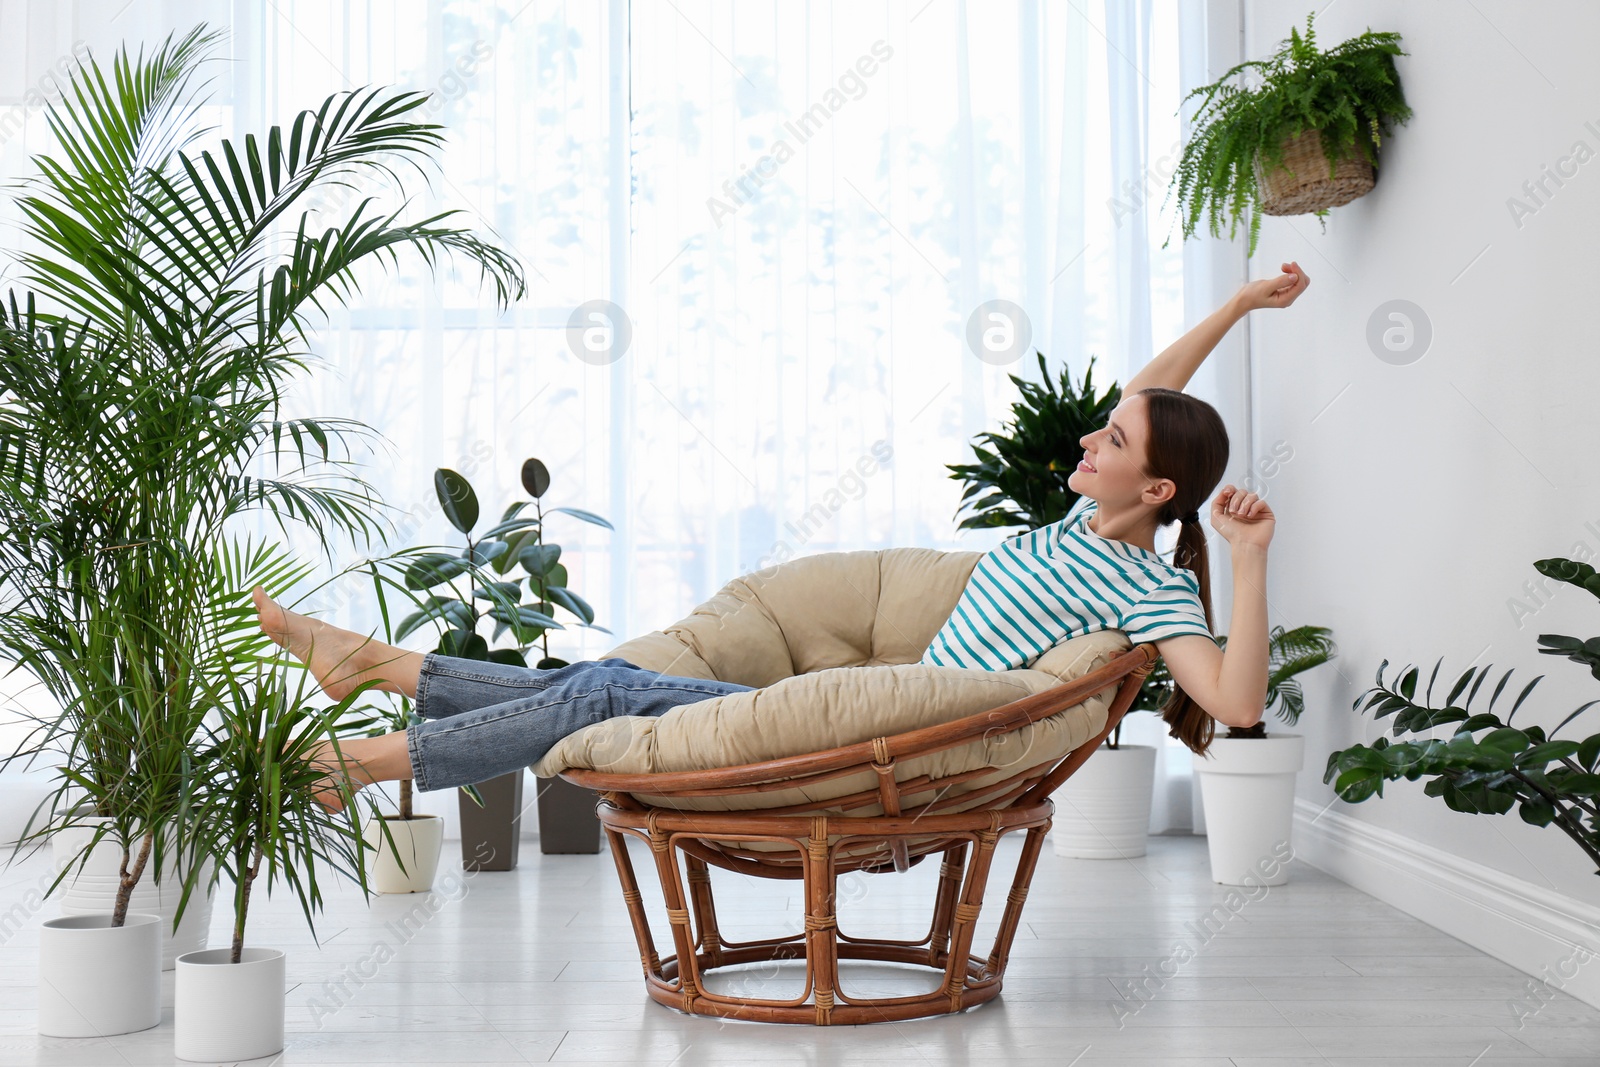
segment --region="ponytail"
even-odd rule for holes
[[[1186,693],[1174,679],[1168,701],[1160,708],[1160,715],[1169,726],[1169,735],[1178,739],[1196,755],[1204,755],[1214,737],[1216,720]],[[1209,579],[1209,561],[1205,534],[1196,514],[1192,523],[1187,515],[1180,522],[1178,540],[1174,552],[1174,565],[1188,569],[1195,575],[1208,629],[1215,634]]]
[[[1137,391],[1146,401],[1150,431],[1146,452],[1149,475],[1171,479],[1178,488],[1155,515],[1158,526],[1180,523],[1172,565],[1190,570],[1195,576],[1208,630],[1216,634],[1212,609],[1206,536],[1198,511],[1218,483],[1227,465],[1229,444],[1224,421],[1210,404],[1177,390],[1153,387]],[[1215,734],[1216,720],[1173,680],[1169,698],[1159,711],[1172,735],[1197,755],[1204,755]]]

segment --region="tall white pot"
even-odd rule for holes
[[[110,913],[62,917],[44,921],[39,935],[38,1034],[50,1037],[98,1037],[148,1029],[159,1024],[161,1015],[161,917],[153,915],[129,913],[121,927],[112,927]]]
[[[62,916],[112,913],[120,883],[121,847],[108,836],[98,843],[81,869],[76,868],[80,852],[93,836],[95,825],[109,820],[93,816],[54,834],[51,841],[56,872],[69,864],[77,871],[65,881],[59,895]],[[183,891],[176,872],[168,871],[159,882],[147,870],[130,895],[129,911],[157,915],[162,919],[162,970],[173,970],[176,956],[206,947],[212,915],[212,891],[209,886],[213,865],[208,858],[201,873],[200,882],[184,910],[183,918],[174,933],[173,920]]]
[[[1056,855],[1078,858],[1111,859],[1146,855],[1153,789],[1156,750],[1153,746],[1123,744],[1114,749],[1103,745],[1053,793],[1055,808],[1050,835]]]
[[[246,946],[237,965],[230,962],[231,949],[212,949],[183,954],[177,961],[175,980],[174,1053],[183,1060],[236,1062],[274,1055],[283,1049],[285,1028],[286,962],[283,951]]]
[[[1304,763],[1303,735],[1268,732],[1264,738],[1214,738],[1205,757],[1195,758],[1193,768],[1200,781],[1205,815],[1205,827],[1213,882],[1226,885],[1281,885],[1288,881],[1286,861],[1292,853],[1290,840],[1296,775]]]
[[[366,852],[369,885],[375,892],[392,894],[426,892],[432,889],[441,854],[444,826],[443,817],[438,815],[414,815],[410,820],[386,816],[382,826],[376,820],[368,821],[363,831],[366,842],[374,851]],[[383,834],[383,825],[387,825],[393,848]],[[395,861],[397,852],[401,862]]]

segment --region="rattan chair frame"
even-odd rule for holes
[[[989,1001],[1000,993],[1012,943],[1054,808],[1050,795],[1091,756],[1127,712],[1159,654],[1145,642],[1076,680],[959,720],[810,754],[704,771],[628,775],[572,768],[560,776],[601,793],[597,808],[615,862],[637,942],[649,997],[690,1014],[758,1021],[834,1025],[895,1021],[958,1012]],[[948,786],[993,770],[895,781],[895,763],[1019,729],[1078,704],[1116,684],[1103,730],[1059,759],[1036,764],[981,789],[976,807],[972,791],[950,797]],[[943,854],[929,932],[916,941],[851,936],[840,932],[836,908],[838,876],[849,871],[904,871],[935,851]],[[806,909],[803,932],[747,942],[725,941],[718,929],[710,866],[759,877],[803,880]],[[689,810],[668,806],[674,799],[742,795],[786,789],[868,771],[876,774],[877,788],[827,802],[828,814],[813,805],[734,811]],[[804,987],[795,999],[763,998],[709,990],[702,977],[715,968],[801,958],[805,961]],[[899,997],[859,997],[840,989],[840,959],[909,964],[939,972],[942,980],[932,991]],[[973,955],[972,945],[996,846],[1005,833],[1026,833],[998,931],[987,956]],[[651,850],[671,932],[673,954],[660,956],[627,843],[629,836],[643,840]],[[771,851],[734,847],[728,839],[790,846]],[[882,816],[837,815],[836,811],[880,805]]]

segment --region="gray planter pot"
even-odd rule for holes
[[[578,786],[564,779],[538,777],[537,782],[540,844],[541,852],[546,854],[599,853],[601,846],[601,824],[595,810],[599,797],[595,791]]]
[[[524,770],[519,769],[477,784],[477,789],[485,803],[481,808],[464,793],[458,793],[463,869],[467,871],[508,871],[515,868],[518,856],[524,793]]]

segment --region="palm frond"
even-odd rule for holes
[[[1287,631],[1281,626],[1274,627],[1269,635],[1269,666],[1267,704],[1269,709],[1278,703],[1280,714],[1289,725],[1294,725],[1304,708],[1303,695],[1299,682],[1292,680],[1295,676],[1335,659],[1337,652],[1330,628],[1311,625],[1305,625]]]

